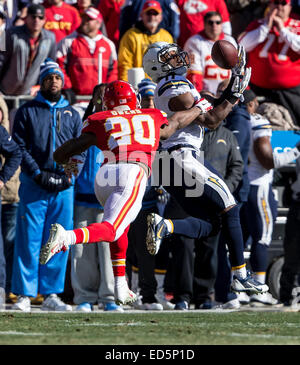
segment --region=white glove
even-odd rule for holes
[[[238,45],[238,61],[236,65],[232,68],[232,74],[233,76],[238,75],[244,75],[246,62],[246,54],[244,46],[240,45]]]
[[[75,155],[71,157],[70,156],[68,163],[63,165],[65,173],[68,177],[72,177],[73,174],[76,178],[79,175],[83,167],[84,163],[84,159],[79,155]]]
[[[212,104],[208,102],[205,98],[202,98],[197,101],[196,102],[195,106],[199,108],[201,110],[201,114],[205,114],[206,113],[210,110],[214,108],[213,107]]]
[[[240,99],[241,103],[244,100],[243,93],[247,87],[249,83],[251,76],[251,67],[247,68],[246,69],[244,75],[239,75],[235,76],[233,84],[231,89],[233,96],[234,96]]]

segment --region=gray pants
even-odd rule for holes
[[[71,246],[71,281],[74,294],[74,304],[80,304],[85,302],[94,303],[103,303],[114,302],[114,279],[110,254],[109,242],[100,242],[89,244],[80,244]],[[75,205],[74,210],[74,228],[81,228],[93,223],[101,223],[103,216],[103,211],[96,208],[91,208],[83,206]]]

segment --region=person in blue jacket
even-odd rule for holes
[[[30,297],[36,297],[37,293],[44,295],[45,299],[42,306],[43,310],[61,311],[72,310],[71,306],[63,302],[57,294],[64,292],[66,268],[68,256],[68,252],[60,252],[48,265],[39,266],[39,255],[41,248],[47,241],[51,224],[57,221],[72,230],[73,224],[74,187],[72,181],[66,176],[62,166],[57,165],[53,158],[53,152],[66,141],[80,135],[82,127],[82,122],[79,114],[61,94],[64,81],[64,76],[57,63],[50,59],[41,64],[39,81],[41,86],[36,98],[22,105],[17,111],[15,116],[12,135],[20,147],[22,154],[19,195],[20,201],[17,217],[17,224],[13,265],[12,286],[12,292],[18,295],[18,299],[12,309],[28,312],[31,310]]]
[[[0,218],[1,216],[1,191],[7,181],[12,177],[19,166],[21,162],[22,156],[20,149],[16,142],[12,138],[3,126],[0,125],[0,153],[5,159],[4,165],[2,163],[2,159],[0,159]],[[5,300],[6,274],[6,265],[4,253],[4,248],[1,225],[1,218],[0,220],[0,310],[4,308]]]
[[[179,25],[179,17],[180,13],[177,5],[175,0],[158,0],[161,5],[163,12],[163,19],[160,25],[160,27],[167,30],[173,37],[175,41],[178,39],[180,30]],[[143,6],[146,0],[126,0],[121,10],[120,18],[120,22],[119,26],[120,34],[119,38],[121,39],[125,32],[135,24],[139,19],[140,14]]]

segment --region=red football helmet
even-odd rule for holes
[[[119,107],[128,106],[129,109],[135,109],[139,107],[139,103],[138,100],[137,95],[134,89],[128,82],[119,80],[112,82],[107,85],[104,91],[103,99],[103,103],[104,109],[109,110]]]

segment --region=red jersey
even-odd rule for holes
[[[204,16],[207,12],[214,11],[218,11],[221,15],[223,23],[229,22],[229,13],[226,4],[224,0],[177,0],[177,4],[179,8],[180,12],[180,35],[177,43],[183,48],[187,39],[191,36],[196,34],[204,29]]]
[[[257,20],[253,22],[247,27],[245,32],[240,38],[239,43],[245,46],[248,56],[248,61],[247,65],[252,67],[251,83],[261,88],[274,89],[283,89],[292,88],[300,85],[300,52],[299,48],[300,34],[300,20],[289,18],[285,24],[285,33],[279,35],[277,31],[273,29],[264,31],[263,20]],[[294,47],[292,37],[296,42]],[[261,38],[263,41],[257,41]]]
[[[70,34],[74,31],[80,26],[81,22],[81,18],[78,11],[75,7],[65,3],[63,3],[60,7],[45,5],[45,11],[46,21],[44,27],[47,30],[51,31],[55,34],[57,43],[63,38]]]
[[[109,162],[124,161],[141,162],[147,165],[150,169],[158,147],[160,138],[160,129],[163,124],[168,124],[166,113],[156,109],[134,109],[136,110],[114,111],[105,111],[96,113],[90,116],[84,123],[82,133],[94,133],[97,137],[97,147],[103,151],[105,158],[104,163]],[[113,153],[105,153],[110,150]]]

